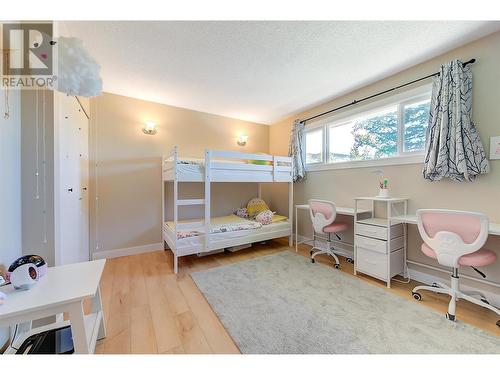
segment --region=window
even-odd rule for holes
[[[403,106],[404,137],[404,141],[403,143],[404,147],[403,152],[412,152],[424,150],[425,144],[425,136],[429,118],[430,99],[425,100],[421,100],[411,104],[407,104]]]
[[[414,157],[415,162],[421,159],[425,146],[426,131],[429,118],[430,100],[431,95],[429,85],[413,91],[401,94],[367,106],[353,109],[347,113],[331,117],[318,123],[310,125],[305,134],[306,140],[306,164],[313,165],[317,167],[341,167],[360,166],[364,163],[381,164],[388,163],[387,159],[391,159],[391,165],[400,162],[411,162],[410,157]]]
[[[397,154],[397,106],[392,106],[381,111],[364,116],[358,117],[346,123],[338,125],[331,125],[329,128],[329,162],[376,159],[393,156]]]
[[[312,164],[321,163],[323,160],[323,128],[313,130],[306,132],[306,164]]]

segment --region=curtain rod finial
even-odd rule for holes
[[[464,63],[463,64],[464,68],[466,65],[472,64],[476,62],[476,60],[477,59],[473,58],[471,59],[468,61],[467,61]]]

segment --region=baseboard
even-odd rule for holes
[[[113,258],[138,254],[150,252],[154,251],[163,250],[163,244],[162,242],[156,243],[138,246],[126,248],[117,249],[94,252],[92,257],[94,260],[99,259],[104,259]]]
[[[417,270],[410,265],[409,266],[409,271],[411,279],[418,282],[428,285],[432,285],[432,283],[436,282],[440,282],[449,285],[450,283],[450,278],[445,278],[440,277]],[[472,287],[467,284],[467,279],[460,279],[460,286],[463,291],[468,291],[473,290],[478,291],[484,294],[490,303],[495,306],[500,306],[500,295],[477,287]]]

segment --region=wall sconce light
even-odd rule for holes
[[[248,135],[241,135],[238,137],[237,144],[241,146],[245,146],[248,140]]]
[[[153,121],[147,121],[146,120],[145,125],[142,130],[143,132],[144,133],[148,135],[155,135],[157,132],[156,123]]]

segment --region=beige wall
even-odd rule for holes
[[[280,155],[286,155],[288,148],[288,137],[293,119],[304,118],[383,90],[437,71],[440,65],[454,58],[460,58],[463,62],[473,57],[478,61],[472,66],[473,76],[473,116],[487,152],[489,152],[489,138],[500,134],[500,33],[496,33],[397,74],[305,112],[299,113],[271,126],[270,133],[270,153]],[[458,183],[450,181],[430,182],[423,179],[421,175],[421,165],[383,166],[385,174],[391,182],[391,195],[409,197],[409,211],[414,213],[417,208],[449,208],[479,211],[486,213],[493,222],[500,223],[500,161],[491,161],[491,174],[484,176],[480,176],[475,183]],[[306,182],[295,184],[295,203],[302,203],[313,197],[333,200],[342,206],[353,206],[353,198],[357,196],[374,195],[377,190],[377,176],[369,172],[375,167],[340,170],[319,171],[308,173]],[[410,226],[409,239],[409,259],[435,265],[437,264],[420,253],[419,248],[421,241],[415,226]],[[275,209],[282,210],[286,208],[286,190],[279,187],[274,187],[267,192]],[[485,268],[489,280],[500,282],[500,263]],[[500,254],[500,237],[491,237],[487,245]],[[305,214],[301,220],[302,233],[309,231]],[[352,243],[352,234],[347,239]],[[477,276],[472,270],[472,275]]]
[[[267,152],[269,148],[269,130],[268,126],[180,108],[135,99],[106,93],[101,96],[91,100],[91,119],[90,142],[91,166],[98,165],[91,168],[91,252],[105,251],[152,244],[161,242],[161,156],[177,145],[182,156],[203,157],[206,148],[252,152]],[[236,199],[230,195],[237,187],[224,185],[216,188],[216,194],[221,196],[220,204],[214,208],[214,214],[227,213],[245,197],[256,195],[256,185],[244,187],[243,198]],[[141,128],[146,120],[156,121],[158,128],[158,135],[150,136],[142,133]],[[249,135],[249,141],[245,147],[237,146],[236,141],[240,132]],[[195,194],[200,187],[190,187],[191,194]],[[96,206],[92,198],[97,195],[99,199]]]

